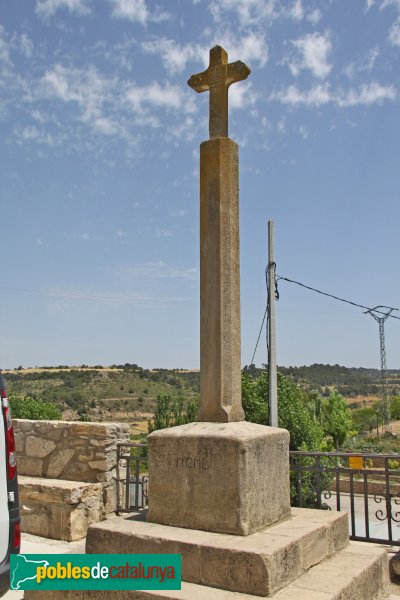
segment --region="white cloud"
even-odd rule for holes
[[[252,65],[257,64],[261,67],[265,66],[268,59],[268,47],[264,36],[254,32],[249,32],[239,37],[238,35],[228,31],[216,33],[209,43],[205,45],[191,43],[181,45],[174,40],[163,37],[149,41],[143,42],[141,46],[144,52],[149,54],[160,55],[165,68],[170,74],[182,73],[186,68],[188,62],[197,62],[201,63],[203,68],[207,68],[209,60],[209,48],[217,43],[225,48],[228,52],[230,62],[239,59]]]
[[[9,44],[6,38],[5,33],[4,27],[0,24],[0,66],[4,67],[5,65],[9,65],[11,64],[10,55],[10,49]]]
[[[184,119],[180,119],[178,123],[170,124],[168,127],[168,134],[170,139],[174,138],[177,140],[183,140],[189,141],[193,140],[198,133],[207,130],[207,121],[199,118],[193,119],[193,116],[187,115]]]
[[[266,41],[263,35],[250,32],[234,42],[234,40],[226,40],[231,42],[230,47],[232,48],[231,55],[232,60],[240,59],[252,65],[257,62],[260,67],[264,67],[268,59],[268,49]]]
[[[366,70],[364,71],[370,72],[374,66],[377,58],[378,58],[380,52],[378,47],[377,46],[369,50],[366,57],[361,66],[361,70]]]
[[[34,46],[32,41],[26,33],[18,34],[14,32],[11,38],[7,36],[4,28],[0,23],[0,69],[4,70],[7,67],[11,67],[13,63],[11,57],[11,53],[16,51],[28,59],[32,58]]]
[[[298,22],[306,18],[311,23],[315,24],[322,18],[322,12],[318,7],[306,13],[308,0],[306,0],[304,7],[303,0],[210,0],[209,5],[210,11],[215,21],[219,23],[226,20],[226,13],[230,12],[236,15],[241,25],[245,27],[252,25],[259,25],[261,21],[270,22],[280,18],[287,19],[291,19]]]
[[[137,22],[144,26],[150,21],[157,22],[168,20],[172,17],[167,12],[159,10],[153,13],[149,10],[145,0],[110,0],[112,7],[112,17],[117,18],[126,19],[132,22]]]
[[[277,122],[276,126],[278,133],[283,134],[287,133],[286,132],[286,121],[284,117],[283,117]]]
[[[149,18],[149,12],[145,0],[112,0],[113,10],[112,15],[117,18],[125,18],[133,22],[138,22],[145,26]]]
[[[307,128],[304,125],[300,125],[298,130],[299,132],[299,133],[303,139],[307,139],[309,136],[309,132]]]
[[[34,120],[40,123],[42,123],[46,122],[46,118],[44,114],[40,111],[38,110],[34,110],[33,112],[32,110],[31,116]]]
[[[396,91],[393,86],[383,86],[377,82],[373,82],[367,85],[363,85],[357,90],[351,89],[341,96],[336,99],[338,105],[342,107],[350,107],[360,105],[382,104],[386,100],[392,101],[396,99],[397,95]]]
[[[322,34],[315,33],[308,34],[301,38],[292,41],[292,45],[299,51],[300,56],[293,61],[289,63],[289,68],[296,77],[302,69],[308,69],[317,77],[323,79],[330,73],[332,66],[327,60],[332,49],[332,46],[329,33]]]
[[[34,46],[32,41],[26,33],[22,33],[21,35],[13,37],[12,43],[16,46],[23,56],[28,59],[32,57],[33,53]]]
[[[53,16],[60,9],[67,10],[71,13],[82,15],[86,15],[91,13],[88,0],[37,0],[35,12],[40,16],[47,18]]]
[[[392,25],[389,31],[389,40],[392,45],[396,46],[400,46],[400,18],[398,18]]]
[[[322,13],[320,9],[317,8],[315,9],[307,15],[307,20],[313,24],[314,25],[315,25],[320,21],[322,17]]]
[[[223,13],[231,11],[236,13],[242,25],[247,25],[257,23],[262,19],[267,18],[273,18],[276,16],[275,7],[275,0],[212,0],[210,3],[210,10],[214,19],[219,22],[223,19]]]
[[[289,9],[288,12],[288,16],[294,20],[296,21],[300,21],[303,19],[304,15],[304,11],[302,3],[302,0],[295,0],[293,4]]]
[[[380,53],[379,47],[377,46],[368,51],[366,55],[359,60],[348,64],[344,69],[344,73],[351,79],[353,78],[356,72],[371,72]]]
[[[313,107],[317,107],[328,103],[332,101],[332,97],[328,84],[319,84],[306,91],[302,91],[293,85],[289,86],[286,90],[282,90],[271,94],[270,99],[277,100],[282,103],[295,106],[302,105]]]
[[[383,0],[382,5],[381,3],[380,9],[384,9],[388,7],[389,6],[395,6],[400,12],[400,0]]]
[[[193,102],[188,101],[188,96],[184,92],[181,86],[173,85],[167,82],[163,85],[157,82],[153,82],[147,86],[132,86],[126,91],[125,98],[127,103],[134,112],[141,113],[149,106],[171,110],[178,110],[182,109],[186,112],[193,112]]]
[[[81,120],[85,122],[93,122],[102,117],[102,109],[105,102],[111,98],[116,83],[116,79],[108,79],[99,74],[95,67],[90,66],[82,69],[74,68],[68,68],[61,65],[57,65],[52,69],[47,71],[40,82],[40,93],[45,97],[58,99],[66,103],[75,103],[81,108]]]
[[[160,55],[165,68],[169,73],[174,74],[183,72],[188,62],[192,60],[199,60],[206,66],[208,59],[208,48],[197,44],[192,44],[180,45],[174,40],[166,38],[159,38],[151,41],[143,42],[141,46],[145,53],[151,54]]]
[[[238,84],[236,84],[230,87],[229,92],[229,107],[233,109],[239,109],[244,108],[248,106],[252,106],[256,103],[258,96],[253,90],[251,82],[241,82]]]
[[[334,104],[342,108],[360,106],[369,106],[375,104],[380,104],[386,101],[394,101],[397,97],[397,93],[393,86],[383,86],[377,82],[371,82],[370,84],[361,86],[357,89],[352,88],[346,91],[341,91],[337,93],[333,93],[328,84],[322,84],[316,85],[309,89],[304,91],[300,90],[295,86],[289,86],[287,89],[272,93],[269,100],[275,100],[285,104],[295,106],[318,107],[329,104]]]
[[[118,133],[119,129],[118,125],[110,118],[100,117],[94,120],[93,126],[95,130],[102,134],[107,135],[114,135]]]
[[[240,60],[249,64],[250,67],[254,67],[257,63],[261,68],[267,63],[268,57],[268,46],[264,35],[250,31],[241,36],[228,29],[216,32],[210,40],[209,47],[213,46],[217,44],[225,48],[229,56],[229,62]],[[207,55],[207,65],[208,63],[208,53]]]
[[[76,122],[73,124],[64,117],[63,126],[65,130],[63,137],[80,135],[84,146],[88,144],[90,140],[83,140],[83,130],[79,133],[76,123],[77,117],[83,125],[87,125],[92,129],[93,133],[109,137],[118,135],[129,145],[135,145],[138,140],[133,138],[130,130],[126,126],[127,108],[124,104],[124,97],[127,87],[126,83],[115,77],[108,78],[102,74],[93,66],[83,68],[65,67],[61,65],[56,65],[51,69],[45,72],[38,85],[32,88],[30,102],[50,100],[71,105],[71,112],[75,108],[75,115],[71,117]],[[49,120],[48,115],[44,115],[42,111],[34,110],[30,114],[37,122],[42,123]]]
[[[400,0],[380,0],[380,4],[379,9],[382,10],[390,6],[394,6],[396,8],[400,11]],[[377,4],[377,0],[366,0],[365,11],[366,12],[372,8],[372,6],[373,6]]]
[[[110,43],[104,40],[97,42],[94,46],[90,47],[90,55],[93,61],[94,60],[102,62],[105,60],[112,64],[115,73],[115,66],[119,70],[132,71],[134,61],[133,59],[137,45],[137,41],[130,37],[131,38],[126,38],[117,43]]]
[[[14,137],[19,144],[24,144],[27,142],[34,142],[39,144],[48,146],[53,147],[61,143],[61,139],[57,139],[54,135],[42,129],[37,128],[35,125],[31,125],[21,128],[15,128],[13,132]]]

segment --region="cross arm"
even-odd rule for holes
[[[209,90],[208,69],[202,72],[191,76],[187,83],[194,90],[199,93]]]
[[[246,64],[239,60],[227,65],[227,69],[226,86],[229,87],[233,83],[244,80],[248,77],[251,72],[249,68]]]

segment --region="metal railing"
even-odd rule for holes
[[[117,505],[117,513],[135,511],[147,508],[148,490],[147,459],[147,445],[135,443],[117,444],[117,458],[116,481]],[[132,454],[132,449],[144,449],[143,455],[137,454]]]
[[[350,539],[400,546],[400,476],[400,454],[371,454],[332,452],[316,452],[290,451],[291,499],[293,506],[331,510],[346,510],[349,516]],[[117,512],[130,512],[147,508],[148,498],[147,444],[117,444]]]
[[[292,451],[290,463],[292,492],[292,500],[295,505],[308,507],[323,508],[330,510],[346,510],[349,514],[350,539],[396,545],[400,545],[400,502],[400,454],[353,454],[337,452],[310,452]]]

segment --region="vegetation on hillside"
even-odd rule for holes
[[[80,368],[69,368],[63,365],[53,369],[47,368],[28,370],[19,369],[4,374],[10,393],[23,395],[46,402],[53,402],[62,411],[68,411],[81,420],[108,420],[111,414],[128,415],[135,413],[151,414],[155,411],[157,397],[167,395],[177,400],[181,396],[186,402],[198,397],[199,382],[198,373],[162,370],[154,371],[143,369],[134,364],[127,363],[123,365],[114,365],[108,369],[98,366],[90,368],[83,364]]]
[[[309,366],[291,367],[279,367],[279,371],[292,381],[299,384],[308,391],[316,390],[321,394],[325,396],[329,395],[332,388],[336,389],[342,395],[348,397],[375,395],[380,395],[380,372],[378,369],[356,368],[349,368],[338,365],[326,365],[317,363]],[[388,370],[388,388],[390,393],[394,395],[400,394],[400,370]],[[257,369],[253,364],[246,368],[251,373],[259,375],[266,366],[264,364],[263,369]]]
[[[108,367],[83,365],[71,368],[65,365],[32,369],[19,368],[4,374],[10,394],[17,394],[37,400],[54,403],[67,419],[102,421],[111,419],[126,421],[146,420],[157,411],[157,397],[169,398],[180,421],[180,402],[184,407],[198,398],[200,374],[196,371],[159,369],[147,370],[134,363],[124,363]],[[351,429],[359,436],[372,435],[376,428],[377,420],[380,429],[382,424],[379,395],[380,372],[376,369],[350,369],[337,365],[324,365],[316,364],[309,367],[280,367],[279,371],[292,385],[300,387],[305,407],[321,424],[331,421],[330,428],[324,428],[325,437],[330,435],[335,448],[344,444],[340,428],[348,428],[346,423],[341,425],[335,406],[341,403],[336,393],[345,397],[351,409]],[[391,414],[393,419],[400,419],[400,371],[389,371],[389,391],[392,396]],[[244,382],[244,402],[255,402],[254,409],[260,413],[253,417],[267,423],[267,404],[264,396],[257,405],[254,399],[253,390]],[[257,381],[258,391],[265,385],[265,369],[259,369],[252,365],[244,369],[245,374]],[[372,395],[354,397],[359,392],[367,392]],[[336,431],[332,422],[336,421]],[[161,413],[157,418],[163,418]]]
[[[13,418],[36,420],[57,420],[61,418],[61,412],[55,404],[31,398],[32,397],[17,394],[13,394],[9,396],[10,405]]]

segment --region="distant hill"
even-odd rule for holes
[[[82,365],[78,367],[70,367],[66,365],[28,369],[18,368],[4,373],[10,393],[20,393],[56,403],[63,412],[64,418],[72,419],[111,420],[109,419],[130,421],[152,416],[158,395],[169,395],[173,398],[183,397],[186,401],[200,395],[200,372],[195,370],[191,371],[182,369],[144,369],[136,364],[127,363],[122,365],[113,365],[109,367]],[[369,402],[380,395],[380,373],[379,369],[349,368],[338,365],[314,364],[310,366],[292,367],[279,367],[279,371],[307,390],[316,390],[327,396],[333,387],[349,399],[349,403],[365,401]],[[400,370],[389,370],[388,375],[388,386],[391,394],[400,394]],[[250,365],[244,369],[257,377],[263,370]]]
[[[308,390],[315,389],[324,394],[329,394],[329,389],[334,388],[346,397],[365,396],[374,396],[380,394],[381,377],[381,373],[379,369],[357,368],[350,368],[338,365],[326,365],[317,363],[309,366],[291,367],[278,367],[279,371],[289,378]],[[387,381],[389,392],[393,394],[400,394],[400,370],[388,370],[387,375]],[[247,370],[252,371],[252,367],[247,367]]]
[[[116,420],[131,420],[140,415],[152,416],[158,395],[169,395],[173,398],[183,397],[186,401],[199,395],[199,372],[183,372],[163,369],[155,370],[146,370],[135,364],[127,364],[108,367],[96,366],[69,367],[65,365],[28,369],[19,368],[12,371],[4,371],[7,386],[10,393],[27,395],[56,403],[64,413],[64,418],[84,418],[88,414],[92,420],[109,420],[112,413]]]

